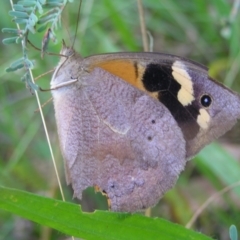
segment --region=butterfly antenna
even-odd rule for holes
[[[74,46],[77,34],[79,22],[80,16],[80,11],[82,3],[82,0],[81,0],[79,4],[78,13],[77,18],[77,22],[75,31],[75,35],[73,40],[72,49]]]

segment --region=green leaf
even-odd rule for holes
[[[54,14],[51,14],[38,20],[38,24],[42,24],[50,21],[54,21],[55,18],[59,16],[58,15],[57,13],[52,13]]]
[[[38,17],[33,13],[31,13],[29,19],[30,20],[35,24],[37,23],[38,19]]]
[[[65,202],[40,196],[10,188],[0,187],[0,208],[46,226],[56,229],[65,234],[86,239],[106,239],[104,240],[116,239],[120,240],[127,239],[136,240],[146,239],[183,240],[210,240],[211,238],[178,225],[167,221],[163,219],[154,218],[149,218],[138,214],[120,213],[104,211],[96,211],[93,213],[84,213],[79,205]]]
[[[197,156],[195,161],[203,170],[207,165],[207,168],[211,170],[211,172],[217,176],[223,182],[227,185],[229,185],[239,181],[240,171],[240,164],[227,152],[218,144],[216,143],[212,143],[212,144],[205,147]],[[234,188],[233,191],[240,196],[240,189],[238,188]]]
[[[9,15],[17,18],[28,18],[29,16],[26,12],[14,11],[9,11]]]
[[[11,62],[11,67],[14,68],[18,66],[19,64],[24,63],[25,60],[22,56],[22,58],[15,60],[12,64]]]
[[[19,66],[14,67],[10,67],[6,69],[6,72],[11,72],[15,71],[24,67],[24,66],[23,62],[22,64],[17,65]]]
[[[22,31],[16,28],[3,28],[2,31],[4,33],[9,33],[19,35],[21,32]]]
[[[13,4],[13,9],[16,11],[25,11],[25,9],[22,5],[18,4]]]
[[[47,3],[49,7],[59,7],[59,8],[63,6],[63,3],[59,2],[55,1],[57,2],[52,1],[48,1]]]
[[[43,25],[36,30],[39,32],[43,32],[45,29],[46,31],[47,25],[48,24],[45,24]]]
[[[237,229],[235,225],[231,225],[229,229],[229,235],[231,240],[238,240],[238,236]]]
[[[26,24],[28,21],[28,19],[20,18],[16,18],[12,20],[14,21],[13,22],[17,23],[18,24]]]
[[[37,8],[40,14],[44,13],[43,12],[43,9],[41,4],[42,4],[44,3],[37,2],[36,4],[36,8]]]
[[[43,5],[44,4],[46,3],[46,0],[39,0],[39,3]]]
[[[20,36],[15,36],[17,37],[6,38],[2,40],[3,44],[9,44],[16,43],[19,37]]]
[[[6,69],[6,72],[11,72],[15,71],[24,67],[24,58],[21,58],[17,60],[10,64],[12,65],[10,67]]]
[[[26,1],[28,0],[24,0],[22,1],[18,1],[18,5],[19,4],[25,7],[34,6],[35,6],[37,1],[35,0],[30,0]]]

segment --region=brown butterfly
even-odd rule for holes
[[[186,162],[199,152],[203,147],[222,135],[232,127],[240,116],[240,96],[209,77],[206,67],[192,61],[177,56],[158,53],[120,53],[97,55],[83,58],[72,49],[64,45],[61,53],[67,57],[62,57],[51,81],[51,85],[61,149],[64,156],[68,183],[72,183],[75,197],[81,199],[83,190],[90,186],[94,186],[107,194],[112,211],[124,211],[133,212],[155,205],[167,190],[173,187],[180,173],[184,169]]]

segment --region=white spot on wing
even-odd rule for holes
[[[173,65],[172,66],[172,74],[174,78],[181,86],[181,88],[178,93],[178,99],[184,107],[190,104],[191,104],[194,99],[193,83],[190,76],[187,71],[185,65],[180,61],[175,61]]]
[[[203,129],[207,129],[209,125],[210,121],[210,116],[207,111],[208,110],[206,110],[202,108],[199,110],[199,114],[197,118],[197,122],[200,126]]]

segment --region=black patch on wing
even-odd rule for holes
[[[152,92],[158,92],[158,97],[159,101],[165,105],[169,110],[177,122],[183,133],[186,140],[193,139],[197,134],[199,130],[199,126],[196,120],[199,113],[199,106],[196,100],[191,104],[187,106],[183,106],[178,100],[178,93],[181,88],[181,86],[174,78],[172,74],[172,65],[162,65],[154,63],[146,66],[146,69],[143,75],[142,80],[144,86],[147,91]]]

